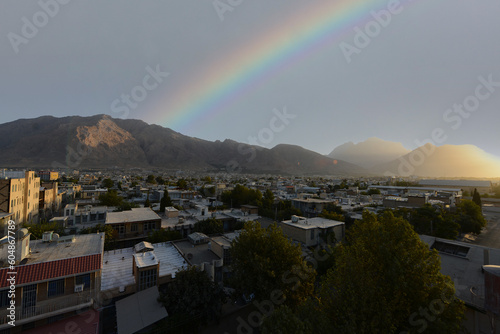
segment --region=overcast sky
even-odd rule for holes
[[[280,143],[296,144],[323,154],[348,141],[359,142],[373,136],[402,143],[407,149],[413,149],[440,130],[437,144],[472,144],[500,157],[500,23],[500,2],[496,0],[417,0],[403,2],[384,27],[377,23],[371,11],[388,10],[388,1],[348,1],[353,4],[366,4],[354,12],[347,9],[340,25],[312,44],[317,35],[311,28],[316,24],[314,13],[318,13],[318,23],[325,20],[325,13],[338,21],[335,11],[346,10],[341,1],[329,0],[179,0],[71,0],[59,0],[57,9],[50,0],[31,1],[1,0],[0,5],[0,123],[46,115],[58,116],[108,114],[113,117],[132,118],[164,126],[188,135],[210,140],[231,139],[248,143],[251,136],[261,146],[272,147]],[[252,60],[252,52],[262,46],[267,55],[282,57],[273,65],[251,78],[244,68],[269,59],[257,53]],[[264,43],[274,34],[304,44],[293,51],[286,51],[276,39],[276,50]],[[211,88],[225,86],[223,79],[238,72],[248,80],[226,86],[234,89],[215,96]],[[373,27],[369,41],[362,46],[358,32]],[[284,110],[295,118],[273,121],[277,110]],[[461,113],[447,110],[464,103],[469,105]],[[126,102],[122,96],[134,92],[136,97]],[[213,105],[199,101],[204,97],[216,101]]]

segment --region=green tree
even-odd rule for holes
[[[370,188],[367,193],[368,195],[381,194],[380,190],[376,188]]]
[[[42,222],[38,224],[23,224],[23,227],[28,229],[34,239],[42,239],[42,238],[44,232],[52,231],[62,236],[66,235],[65,231],[64,233],[64,228],[55,222],[51,223],[46,222]]]
[[[188,182],[184,179],[179,179],[177,182],[177,187],[181,189],[186,190],[188,188],[187,183]]]
[[[151,174],[150,176],[149,174],[146,180],[147,183],[152,184],[156,184],[157,182],[155,176]]]
[[[178,231],[172,230],[158,229],[160,230],[155,230],[149,233],[147,239],[148,242],[153,243],[160,243],[165,242],[182,239],[182,234]]]
[[[200,325],[206,324],[209,321],[220,318],[222,307],[226,300],[222,287],[211,281],[206,272],[200,271],[193,267],[177,272],[175,280],[168,284],[166,290],[161,292],[159,300],[167,309],[169,316],[166,321],[167,323],[165,327],[178,327],[175,322],[179,319],[182,320],[181,326],[174,331],[177,333],[185,332],[192,333],[196,332]]]
[[[211,218],[195,223],[193,228],[194,232],[199,232],[203,233],[207,235],[222,233],[224,232],[223,227],[223,223],[219,220],[214,219],[216,218]]]
[[[102,183],[103,187],[108,188],[108,189],[113,187],[114,185],[114,181],[109,178],[107,178],[102,181]]]
[[[266,189],[266,190],[264,193],[262,200],[262,204],[263,208],[268,209],[272,209],[274,204],[274,201],[275,197],[273,193],[270,189]]]
[[[100,224],[96,225],[96,226],[83,229],[80,230],[79,234],[88,234],[100,232],[104,232],[105,234],[104,246],[105,250],[108,250],[113,249],[116,244],[116,241],[118,237],[118,235],[117,231],[113,229],[111,225]]]
[[[287,305],[294,307],[304,301],[312,294],[314,289],[315,271],[307,265],[302,256],[301,246],[292,244],[283,234],[282,230],[275,223],[267,229],[261,228],[259,223],[248,222],[241,234],[231,243],[232,269],[232,276],[231,281],[234,288],[240,293],[248,294],[254,293],[257,300],[268,300],[276,290],[281,293]]]
[[[336,248],[336,266],[328,272],[320,290],[320,297],[323,311],[327,314],[336,333],[379,333],[422,332],[426,330],[431,333],[458,333],[464,315],[464,304],[455,297],[455,289],[450,277],[440,273],[440,258],[436,250],[430,251],[428,245],[423,243],[407,221],[401,218],[397,218],[389,211],[380,217],[364,212],[362,221],[357,222],[348,233],[347,242]],[[425,319],[423,311],[433,315]]]
[[[102,205],[109,206],[119,206],[123,203],[123,198],[119,196],[116,190],[109,190],[109,191],[103,194],[99,195],[99,200]]]
[[[481,208],[477,204],[470,200],[461,200],[457,207],[457,211],[458,215],[456,219],[459,224],[460,224],[462,233],[472,233],[479,234],[486,225],[486,221],[482,213]]]
[[[164,213],[166,207],[170,207],[174,205],[173,204],[167,190],[165,190],[164,193],[164,195],[160,201],[160,212]]]
[[[481,197],[476,188],[475,187],[473,194],[472,201],[480,207],[482,207],[482,204]]]
[[[149,197],[149,192],[148,190],[147,198],[145,202],[144,207],[151,207],[151,203]]]

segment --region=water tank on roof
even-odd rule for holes
[[[297,223],[299,221],[299,217],[296,215],[292,215],[291,219],[293,223]]]

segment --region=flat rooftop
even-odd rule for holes
[[[133,275],[133,257],[135,253],[134,247],[127,248],[104,252],[103,257],[103,265],[101,283],[101,291],[104,291],[116,288],[124,287],[135,284],[135,278]],[[159,277],[170,275],[175,278],[175,273],[184,268],[187,267],[187,263],[179,252],[171,242],[153,244],[155,258],[159,263],[160,268]]]
[[[59,242],[54,241],[50,242],[42,242],[42,240],[34,240],[30,241],[31,254],[27,258],[28,260],[26,264],[31,264],[78,257],[102,253],[104,245],[104,233],[94,234],[75,235],[75,236],[60,237]]]
[[[209,248],[209,243],[194,245],[188,241],[182,240],[184,241],[179,241],[174,243],[175,245],[189,261],[193,265],[200,265],[205,262],[210,263],[215,260],[220,260],[220,258],[212,252]]]
[[[156,220],[162,219],[154,211],[149,208],[132,208],[132,210],[123,211],[119,212],[108,212],[106,219],[106,224],[122,223],[133,222],[147,221]]]
[[[299,219],[296,223],[291,220],[282,221],[282,223],[290,226],[297,227],[304,229],[323,228],[328,228],[343,225],[346,223],[338,221],[327,219],[319,217],[309,218],[299,217]]]
[[[489,265],[500,265],[500,249],[490,248],[467,243],[437,238],[425,235],[420,235],[420,239],[429,245],[429,247],[437,249],[441,258],[441,273],[450,276],[455,285],[456,292],[456,296],[468,304],[484,309],[485,288],[484,275],[482,272],[482,266],[485,265],[485,250],[489,255]]]

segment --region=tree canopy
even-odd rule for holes
[[[167,309],[169,316],[166,321],[166,327],[176,328],[175,333],[181,332],[192,333],[201,325],[213,319],[218,319],[221,314],[222,306],[226,300],[226,296],[221,287],[211,281],[206,272],[200,271],[193,267],[176,272],[176,279],[170,282],[165,290],[161,291],[159,300]],[[176,320],[182,319],[181,328],[178,328]]]
[[[457,220],[461,227],[461,233],[472,233],[479,234],[486,225],[486,221],[482,213],[481,208],[477,204],[470,200],[461,200],[457,207],[457,211],[458,215]]]
[[[389,212],[380,217],[364,212],[362,221],[357,222],[348,233],[347,242],[336,248],[336,265],[327,274],[320,291],[322,311],[326,313],[336,333],[391,333],[410,332],[455,333],[459,331],[464,311],[463,302],[456,299],[454,285],[450,278],[440,273],[440,258],[436,251],[430,251],[428,245],[423,243],[407,221],[401,218],[397,218]]]
[[[283,234],[282,230],[275,224],[266,229],[261,228],[259,223],[248,222],[242,232],[231,244],[232,268],[232,276],[231,281],[233,286],[239,293],[254,294],[257,300],[267,300],[278,290],[287,305],[294,306],[306,300],[308,296],[312,294],[314,289],[315,271],[303,260],[300,246],[294,245]]]
[[[193,231],[195,232],[199,232],[203,233],[207,235],[220,233],[224,233],[223,224],[220,220],[216,220],[215,218],[210,218],[196,223],[194,225]]]

